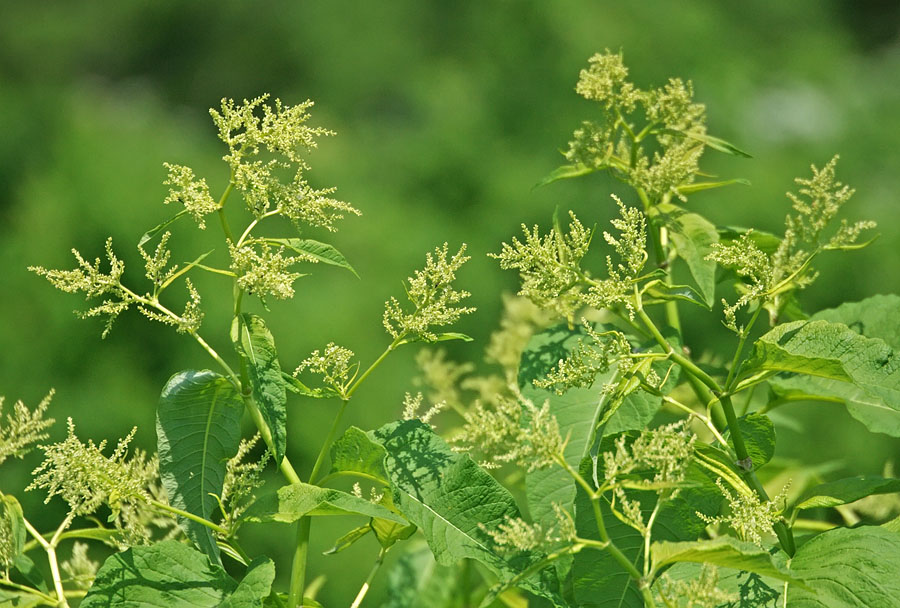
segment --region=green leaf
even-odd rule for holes
[[[373,518],[370,524],[371,528],[382,547],[386,549],[391,547],[398,541],[407,539],[416,532],[417,526],[410,524],[399,524],[393,521],[377,518]]]
[[[723,243],[729,243],[738,240],[741,236],[746,235],[755,246],[765,253],[770,255],[778,249],[782,239],[774,234],[760,230],[734,226],[725,226],[717,229],[719,237],[719,241]]]
[[[523,352],[518,375],[518,384],[523,395],[537,405],[549,402],[550,410],[559,425],[561,435],[569,438],[564,454],[567,462],[576,469],[588,454],[599,422],[610,409],[609,395],[599,389],[614,378],[615,369],[597,375],[592,387],[571,389],[563,395],[535,387],[532,381],[545,377],[559,361],[569,355],[581,340],[589,339],[581,327],[571,330],[564,323],[534,335]],[[526,473],[526,494],[529,513],[535,521],[547,526],[555,522],[554,502],[570,510],[575,498],[575,482],[552,467]],[[651,420],[660,407],[661,399],[638,389],[627,395],[603,427],[603,432],[608,434],[628,430],[644,428]],[[609,328],[597,324],[596,329],[599,333]],[[665,370],[658,370],[661,376],[665,376]]]
[[[289,238],[264,238],[265,241],[277,245],[281,245],[302,255],[311,256],[322,263],[339,267],[348,270],[358,278],[359,276],[355,270],[349,263],[343,254],[334,247],[332,245],[309,239]]]
[[[677,135],[690,138],[702,143],[708,147],[729,154],[746,158],[753,158],[750,154],[723,139],[708,135],[709,134],[690,131],[685,131],[674,129],[660,129],[660,132]]]
[[[572,165],[564,165],[559,167],[552,172],[535,185],[534,188],[542,187],[559,180],[578,177],[595,172],[604,167],[591,167],[581,164],[574,164]]]
[[[751,543],[741,541],[726,535],[714,539],[686,542],[653,542],[650,550],[654,573],[667,566],[679,562],[688,562],[707,563],[754,573],[797,584],[803,584],[793,573],[773,562],[772,555],[765,550]]]
[[[353,545],[353,544],[373,531],[372,527],[368,523],[351,530],[337,539],[331,548],[323,552],[323,555],[333,555]]]
[[[427,546],[421,545],[403,554],[390,568],[387,575],[387,599],[381,608],[450,608],[458,605],[454,600],[459,598],[459,564],[448,566],[438,564]]]
[[[9,532],[9,536],[5,538],[4,557],[13,564],[22,553],[26,538],[26,529],[22,507],[14,496],[0,493],[0,521],[5,520],[1,525]]]
[[[352,473],[368,477],[387,485],[389,481],[383,465],[386,452],[383,446],[372,438],[369,434],[354,426],[350,426],[344,433],[332,446],[330,453],[331,459],[331,473]]]
[[[416,419],[387,424],[374,433],[388,451],[384,466],[392,483],[394,505],[411,522],[421,529],[439,564],[452,565],[466,558],[476,560],[484,565],[503,581],[508,580],[538,560],[539,556],[527,551],[510,555],[498,548],[486,530],[495,528],[508,518],[519,517],[519,511],[511,494],[467,455],[455,453],[429,426]],[[556,598],[555,594],[536,575],[521,582],[522,587],[543,597]]]
[[[81,603],[81,608],[170,608],[174,606],[190,606],[194,608],[247,608],[261,606],[262,597],[268,595],[274,573],[272,562],[265,557],[253,562],[244,582],[239,586],[220,566],[211,564],[205,555],[179,542],[168,540],[145,546],[137,546],[109,557],[98,571],[93,585]]]
[[[263,495],[253,504],[244,517],[246,521],[260,523],[269,522],[292,523],[305,516],[323,516],[355,514],[385,519],[405,525],[409,523],[400,516],[383,506],[336,489],[321,487],[304,483],[284,485],[273,494]]]
[[[788,607],[793,608],[819,608],[823,607],[860,608],[900,608],[900,578],[897,574],[900,570],[900,535],[877,527],[864,526],[851,529],[841,528],[828,531],[816,536],[799,547],[791,562],[791,569],[794,575],[800,577],[811,590],[791,586],[788,590]]]
[[[774,425],[768,417],[762,414],[752,413],[738,418],[738,424],[748,452],[752,462],[753,470],[757,469],[770,461],[774,455],[776,438]],[[729,432],[726,438],[733,448],[732,440]]]
[[[297,378],[283,371],[282,372],[282,378],[286,389],[294,393],[314,398],[329,398],[340,394],[330,387],[319,387],[315,388],[309,387]]]
[[[727,180],[711,182],[697,182],[680,186],[676,188],[680,194],[685,195],[692,194],[696,192],[723,187],[735,184],[751,185],[749,180],[741,178],[737,178]]]
[[[141,247],[177,220],[188,213],[188,209],[183,209],[172,217],[166,220],[144,233],[139,240],[138,247]]]
[[[429,343],[434,343],[447,341],[460,340],[465,342],[469,342],[473,341],[473,338],[465,334],[456,332],[446,332],[444,333],[436,334],[434,339],[426,340],[420,336],[416,335],[407,337],[396,343],[399,345],[412,343],[422,341]]]
[[[806,509],[820,507],[832,507],[849,503],[874,494],[882,494],[900,492],[900,479],[888,478],[873,476],[858,476],[825,483],[811,488],[799,498],[796,507],[798,509]]]
[[[715,298],[715,275],[716,265],[714,261],[706,259],[712,249],[712,245],[718,242],[720,236],[715,226],[699,214],[687,212],[674,204],[660,204],[651,208],[649,214],[650,219],[666,227],[679,257],[685,261],[705,301],[707,308],[711,308]]]
[[[816,377],[782,375],[768,380],[777,392],[820,396],[844,401],[850,414],[868,427],[872,431],[900,437],[900,365],[892,348],[881,339],[864,337],[843,324],[820,320],[791,322],[777,327],[759,339],[747,373],[762,370],[798,373]]]
[[[248,566],[247,572],[232,594],[218,608],[258,608],[262,605],[262,601],[270,594],[275,575],[275,567],[273,561],[263,555],[253,560]]]
[[[231,337],[236,350],[245,362],[254,397],[264,420],[272,435],[274,451],[273,456],[276,465],[280,464],[286,450],[286,390],[285,383],[278,359],[273,336],[261,317],[248,313],[242,313],[234,318],[231,331]]]
[[[172,506],[209,520],[219,511],[216,495],[221,497],[227,461],[236,453],[240,440],[240,423],[243,405],[232,384],[219,374],[205,370],[179,372],[169,380],[162,392],[157,411],[157,435],[160,475]],[[178,521],[186,533],[203,551],[215,561],[219,559],[219,551],[211,531],[205,526],[181,517]]]
[[[720,605],[716,608],[784,608],[784,602],[779,602],[785,583],[776,579],[749,572],[716,566],[717,581],[716,588],[740,599],[736,601]],[[701,576],[702,564],[690,562],[678,562],[667,569],[664,577],[656,578],[655,587],[662,581],[681,582],[689,584]],[[772,558],[776,565],[786,561],[783,554],[777,554]]]
[[[821,311],[812,316],[812,320],[824,320],[836,323],[842,323],[861,335],[870,338],[879,338],[883,340],[894,349],[900,349],[900,321],[897,316],[900,306],[900,296],[892,294],[873,296],[858,302],[845,303],[835,308]]]
[[[700,306],[710,311],[710,306],[704,297],[700,294],[692,287],[688,285],[670,285],[658,280],[645,284],[643,292],[645,295],[643,302],[645,305],[654,303],[654,300],[663,301],[683,301]]]

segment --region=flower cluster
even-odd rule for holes
[[[289,269],[292,265],[301,261],[314,261],[311,257],[284,256],[284,246],[275,248],[266,243],[260,243],[259,250],[250,244],[243,244],[239,248],[229,243],[229,248],[231,259],[231,270],[238,276],[237,281],[240,288],[263,299],[269,295],[279,299],[291,299],[294,294],[293,282],[302,275]]]
[[[475,308],[458,306],[459,303],[470,295],[467,291],[455,290],[452,285],[456,277],[456,273],[469,258],[465,253],[466,245],[462,245],[456,254],[448,260],[448,244],[444,243],[442,247],[436,248],[433,254],[427,253],[425,269],[415,271],[414,276],[408,278],[406,288],[407,295],[415,310],[409,313],[405,312],[398,301],[392,297],[386,302],[383,323],[386,330],[396,341],[405,338],[419,339],[431,343],[439,338],[431,328],[449,325],[456,322],[462,315],[474,312]]]
[[[731,493],[721,479],[717,479],[716,484],[728,502],[729,514],[711,517],[697,511],[697,516],[709,525],[723,523],[733,529],[741,539],[763,547],[762,535],[773,534],[773,524],[780,520],[785,506],[785,500],[789,487],[787,486],[774,498],[764,502],[754,492],[741,492]]]
[[[838,157],[834,156],[821,170],[812,165],[812,178],[799,178],[795,180],[800,187],[799,194],[787,193],[797,214],[786,216],[784,235],[774,252],[768,254],[758,246],[751,231],[743,234],[734,242],[713,244],[713,249],[707,258],[735,271],[745,281],[739,287],[740,296],[732,306],[723,300],[727,327],[740,334],[744,329],[737,324],[736,312],[752,302],[758,302],[767,309],[774,324],[794,292],[810,285],[817,278],[817,272],[810,265],[814,257],[822,250],[863,247],[857,241],[863,231],[876,227],[874,222],[862,221],[851,224],[843,220],[835,233],[828,240],[823,240],[823,234],[841,208],[852,196],[853,190],[835,179],[835,168]]]
[[[646,195],[648,200],[655,203],[675,196],[684,199],[681,188],[690,184],[699,172],[699,159],[707,143],[704,105],[693,102],[693,84],[672,78],[662,87],[642,90],[627,80],[628,72],[621,54],[607,52],[593,56],[589,61],[589,67],[581,71],[576,88],[578,94],[599,104],[603,115],[602,121],[585,121],[575,132],[566,155],[567,159],[578,167],[585,167],[590,170],[611,169],[619,177]],[[655,140],[655,146],[644,146],[649,138]]]
[[[518,269],[522,282],[519,295],[525,296],[540,307],[553,310],[562,316],[570,316],[580,304],[579,292],[584,282],[584,272],[580,269],[581,260],[588,251],[593,233],[584,227],[574,214],[570,212],[571,221],[565,234],[558,225],[542,238],[537,225],[530,230],[523,224],[524,243],[514,237],[511,244],[503,243],[500,253],[488,255],[499,260],[502,269]]]
[[[257,432],[250,440],[242,439],[234,456],[226,462],[226,472],[220,502],[223,515],[221,526],[233,534],[238,526],[240,518],[255,501],[254,492],[263,485],[262,475],[271,453],[266,449],[261,458],[255,461],[246,462],[246,458],[259,441],[260,436]]]
[[[30,451],[36,443],[49,437],[46,431],[55,421],[51,418],[43,418],[54,393],[52,389],[47,396],[32,410],[26,407],[22,401],[18,401],[14,404],[12,412],[6,414],[5,420],[0,428],[0,465],[9,457],[21,458]],[[1,413],[4,398],[0,396],[0,411]]]
[[[220,112],[211,108],[210,113],[219,131],[219,137],[228,147],[228,152],[223,158],[231,168],[233,184],[242,194],[251,212],[260,217],[271,211],[285,216],[296,224],[303,223],[333,231],[335,222],[348,213],[359,215],[359,211],[347,203],[331,198],[334,188],[316,189],[311,187],[305,177],[308,166],[301,154],[316,147],[318,138],[334,134],[329,129],[308,126],[310,101],[288,107],[276,98],[273,106],[267,104],[268,95],[263,95],[237,105],[232,99],[222,99]]]
[[[599,333],[583,318],[581,322],[588,339],[579,339],[575,347],[566,358],[560,360],[555,367],[542,379],[533,382],[536,387],[552,390],[560,396],[573,387],[590,387],[599,373],[605,372],[620,359],[630,354],[631,346],[625,336],[616,330]]]
[[[487,468],[493,468],[512,461],[530,472],[556,463],[562,456],[565,443],[561,436],[556,418],[551,414],[548,402],[539,408],[513,388],[516,398],[498,397],[490,408],[478,401],[470,411],[464,413],[465,424],[454,440],[460,450],[477,449],[487,459],[481,464]]]
[[[219,206],[212,197],[205,179],[197,179],[192,169],[186,166],[163,163],[168,171],[168,177],[162,184],[170,186],[168,194],[163,203],[168,204],[174,202],[181,203],[185,209],[195,220],[201,229],[205,229],[205,216],[218,210]]]
[[[730,593],[718,588],[719,578],[718,568],[711,564],[702,564],[698,576],[695,578],[673,581],[665,574],[661,578],[657,588],[665,606],[677,606],[681,608],[718,608],[740,600],[738,595]]]
[[[572,516],[557,503],[553,503],[555,522],[549,526],[544,526],[539,523],[530,524],[519,517],[507,517],[495,527],[490,528],[480,523],[479,527],[488,534],[499,547],[515,551],[531,551],[537,549],[549,550],[561,544],[570,544],[575,540],[576,536],[575,524]]]
[[[417,419],[426,424],[430,424],[432,418],[448,406],[445,401],[437,402],[424,412],[421,412],[424,397],[421,392],[417,393],[414,397],[408,391],[403,399],[404,410],[402,414],[402,420],[408,420]]]
[[[355,354],[348,349],[333,343],[328,343],[322,352],[315,350],[297,367],[294,373],[295,377],[307,370],[322,377],[324,384],[342,394],[355,376],[359,365],[350,363]]]

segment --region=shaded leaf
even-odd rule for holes
[[[352,473],[365,476],[381,482],[387,485],[389,481],[383,465],[386,452],[383,446],[372,438],[369,434],[354,426],[350,426],[333,444],[330,452],[332,473]]]
[[[712,245],[718,242],[720,236],[715,226],[699,214],[687,212],[674,204],[660,204],[651,208],[648,216],[651,220],[666,227],[679,257],[685,261],[705,301],[707,308],[711,308],[715,297],[715,278],[716,262],[706,259],[712,250]]]
[[[458,605],[453,601],[459,597],[458,578],[459,563],[449,566],[438,564],[427,546],[422,544],[403,554],[390,568],[387,575],[387,599],[382,608],[448,608]]]
[[[0,524],[8,535],[4,534],[4,557],[11,563],[15,564],[17,559],[22,553],[26,538],[26,529],[22,507],[14,496],[0,493]]]
[[[791,570],[796,576],[801,577],[810,590],[790,585],[788,591],[788,608],[820,608],[824,606],[847,608],[900,608],[900,579],[897,575],[900,570],[900,535],[878,527],[865,526],[851,529],[839,528],[818,535],[799,547],[791,562]]]
[[[351,530],[337,539],[331,548],[323,552],[324,555],[333,555],[353,545],[353,544],[373,531],[372,527],[368,523]]]
[[[646,285],[644,294],[650,297],[643,300],[644,304],[653,304],[653,300],[666,301],[685,301],[702,307],[709,310],[710,306],[704,298],[692,287],[688,285],[670,285],[660,281],[655,281]]]
[[[314,398],[328,398],[340,395],[337,391],[330,387],[317,387],[315,388],[309,387],[297,378],[287,373],[282,371],[282,377],[286,389],[294,393]]]
[[[484,565],[502,580],[508,580],[538,560],[539,556],[527,551],[510,555],[500,550],[486,530],[495,528],[508,518],[519,517],[519,511],[511,494],[467,455],[455,453],[429,426],[415,419],[386,425],[375,432],[375,437],[382,442],[387,452],[385,467],[392,484],[394,506],[411,522],[421,529],[439,564],[450,565],[466,558],[473,559]],[[541,596],[555,598],[555,593],[536,575],[521,582],[522,587]]]
[[[776,438],[774,426],[771,420],[765,414],[751,413],[738,418],[738,425],[753,466],[752,470],[756,470],[770,461],[774,454]],[[729,443],[734,448],[730,432],[726,437]]]
[[[575,164],[571,165],[564,165],[557,168],[535,185],[534,188],[542,187],[559,180],[578,177],[595,172],[604,167],[591,167],[581,164]]]
[[[248,313],[242,313],[234,318],[231,330],[231,338],[236,350],[246,364],[254,399],[271,434],[274,448],[273,457],[276,465],[280,464],[286,449],[286,390],[285,383],[278,359],[273,336],[261,317]]]
[[[770,553],[754,544],[742,541],[726,535],[714,539],[688,542],[658,542],[652,543],[650,552],[655,573],[668,565],[680,562],[710,563],[715,565],[755,573],[780,580],[798,584],[802,584],[800,580],[787,569],[774,563]]]
[[[174,375],[163,389],[157,409],[157,441],[159,457],[160,476],[171,505],[209,520],[220,510],[215,496],[221,496],[226,469],[226,461],[236,453],[240,439],[240,423],[243,405],[232,384],[219,374],[205,370],[201,371],[184,371]],[[219,551],[211,531],[207,527],[179,516],[179,523],[189,537],[214,561],[218,560]]]
[[[900,492],[900,479],[888,478],[873,476],[858,476],[821,484],[809,489],[798,499],[796,509],[806,509],[820,507],[832,507],[853,502],[870,495]]]
[[[262,601],[270,594],[275,575],[275,565],[269,558],[262,556],[253,560],[248,566],[247,572],[232,594],[221,604],[219,608],[258,608],[262,605]]]
[[[246,521],[261,523],[266,522],[292,523],[305,516],[345,515],[354,514],[385,519],[405,525],[409,523],[400,516],[383,506],[336,489],[321,487],[304,483],[284,485],[275,492],[261,496],[248,511],[244,517]]]

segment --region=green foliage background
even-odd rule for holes
[[[516,278],[485,257],[525,223],[547,226],[555,207],[574,208],[585,221],[603,225],[614,212],[607,195],[618,187],[606,176],[560,182],[534,191],[531,186],[562,162],[558,152],[592,106],[572,92],[579,71],[595,51],[623,49],[637,84],[660,84],[672,74],[694,81],[697,100],[708,105],[710,131],[753,153],[750,161],[709,153],[704,165],[723,177],[744,177],[754,183],[697,195],[691,201],[715,222],[777,230],[787,211],[792,178],[840,153],[839,179],[858,189],[847,216],[878,221],[881,239],[865,251],[827,257],[819,281],[801,297],[809,311],[880,293],[900,293],[900,227],[894,212],[900,190],[900,6],[876,0],[722,2],[715,0],[620,2],[493,0],[485,2],[224,2],[6,2],[0,34],[0,394],[34,404],[53,386],[58,391],[50,412],[59,420],[72,415],[83,438],[116,438],[138,425],[137,445],[153,447],[155,403],[168,377],[178,369],[207,364],[197,345],[130,313],[101,345],[99,321],[79,322],[70,312],[84,303],[55,292],[25,266],[70,267],[72,245],[92,258],[110,233],[136,278],[141,272],[133,246],[142,232],[175,212],[160,205],[165,195],[163,161],[192,165],[220,193],[228,176],[207,110],[225,96],[241,99],[267,91],[291,104],[312,98],[314,122],[337,130],[311,158],[313,186],[338,185],[338,196],[362,210],[364,217],[345,220],[332,242],[353,262],[362,279],[324,266],[299,282],[294,302],[273,302],[270,322],[286,370],[331,339],[353,349],[368,362],[388,343],[380,322],[383,303],[435,245],[466,241],[473,259],[460,278],[480,310],[459,327],[477,341],[448,347],[456,358],[478,358],[500,310],[499,290],[516,291]],[[877,474],[900,450],[886,438],[870,436],[839,407],[798,405],[792,410],[803,430],[778,444],[781,458],[813,452],[818,460],[841,459],[848,472]],[[390,361],[360,393],[346,422],[369,429],[397,416],[415,370],[410,350]],[[307,474],[334,404],[292,400],[288,447]],[[357,586],[338,582],[348,567],[340,558],[318,558],[311,568],[329,575],[321,600],[348,604]],[[725,335],[710,315],[686,325],[693,349],[712,348]],[[217,309],[208,296],[206,330],[221,328],[214,346],[227,350],[228,299]],[[2,490],[19,492],[36,458],[4,468]],[[19,495],[27,514],[42,509],[38,494]],[[372,551],[355,547],[350,554],[367,570]],[[60,505],[48,505],[36,521],[62,518]],[[229,288],[213,276],[200,286],[203,291]],[[180,244],[197,254],[210,248],[200,241]],[[334,536],[314,538],[314,547],[328,547]]]

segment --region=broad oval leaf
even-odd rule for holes
[[[657,542],[652,544],[650,550],[654,572],[674,563],[683,562],[709,563],[718,566],[750,572],[793,583],[802,585],[801,580],[787,569],[775,563],[769,552],[751,543],[741,541],[726,535],[714,539],[688,542]]]
[[[835,323],[824,320],[791,322],[777,327],[758,339],[749,370],[770,370],[804,375],[778,376],[768,380],[776,390],[787,394],[794,393],[839,399],[845,403],[849,413],[873,431],[900,437],[900,364],[891,347],[882,340],[861,335],[842,323]]]
[[[756,470],[771,460],[775,451],[776,435],[773,423],[765,414],[751,413],[738,418],[738,425],[752,463],[752,470]],[[725,439],[734,447],[731,436],[729,432]]]
[[[498,548],[486,530],[495,528],[508,518],[519,517],[519,511],[511,494],[468,456],[456,453],[427,425],[415,419],[386,425],[375,432],[375,437],[382,442],[387,452],[385,467],[392,484],[394,506],[411,522],[421,528],[438,564],[451,565],[467,558],[479,561],[503,581],[507,581],[540,559],[539,555],[527,551],[510,555]],[[521,582],[521,587],[553,601],[559,601],[555,591],[539,578],[539,573]]]
[[[242,313],[234,318],[231,333],[232,340],[237,351],[246,363],[254,399],[271,434],[274,450],[273,457],[276,465],[280,464],[286,450],[286,390],[285,381],[278,360],[273,336],[261,317],[248,313]]]
[[[93,585],[81,603],[82,608],[122,608],[138,606],[142,608],[170,608],[174,606],[190,606],[194,608],[248,608],[261,606],[263,599],[269,595],[275,567],[268,558],[254,559],[240,586],[219,566],[211,564],[207,556],[177,541],[162,541],[148,546],[137,546],[109,557],[99,569]]]
[[[900,492],[900,479],[871,476],[858,476],[821,484],[807,490],[798,500],[795,509],[805,509],[821,507],[833,507],[856,501],[870,495]]]
[[[864,526],[856,528],[839,528],[822,533],[800,546],[791,562],[791,571],[803,580],[810,589],[789,586],[787,608],[815,608],[830,607],[853,608],[900,608],[900,578],[897,574],[900,570],[900,535],[876,526]]]
[[[262,496],[252,506],[244,517],[246,521],[259,523],[266,522],[292,523],[305,516],[350,515],[354,514],[384,519],[404,525],[409,524],[404,518],[384,506],[336,489],[322,487],[304,483],[284,485],[275,493]]]
[[[243,405],[232,384],[222,376],[209,370],[199,371],[184,371],[174,375],[164,387],[157,409],[157,439],[161,480],[172,505],[210,521],[219,508],[216,496],[221,496],[226,470],[226,461],[236,453],[240,440],[240,423]],[[188,535],[208,556],[217,562],[219,553],[215,540],[209,528],[185,518],[179,518],[179,523]]]

